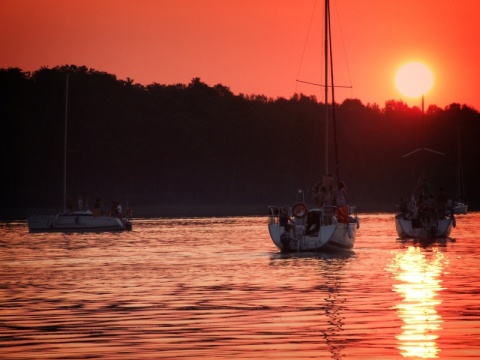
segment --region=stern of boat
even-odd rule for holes
[[[270,237],[277,248],[283,252],[313,252],[317,251],[327,244],[334,234],[337,228],[337,222],[335,218],[328,213],[321,209],[312,209],[305,213],[305,216],[294,218],[286,228],[280,221],[280,214],[282,210],[279,207],[269,206],[269,221],[268,225]],[[293,212],[288,208],[289,214]]]

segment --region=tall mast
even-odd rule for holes
[[[325,84],[324,89],[325,95],[325,175],[329,173],[329,169],[328,140],[328,119],[329,121],[328,112],[328,67],[329,59],[328,55],[329,41],[329,23],[328,19],[329,13],[329,1],[325,0],[325,37],[324,42],[325,46],[324,50],[325,60]]]
[[[338,154],[337,128],[336,120],[335,103],[335,96],[334,75],[333,62],[332,39],[331,31],[330,12],[328,6],[328,24],[330,45],[329,47],[330,67],[331,85],[332,89],[331,93],[332,103],[332,109],[333,131],[334,149],[335,169],[335,173],[337,181],[340,181],[339,167]]]
[[[67,130],[68,122],[67,124],[68,114],[68,98],[69,78],[69,74],[67,74],[66,79],[66,88],[65,109],[65,113],[64,140],[64,163],[63,170],[64,168],[63,181],[63,212],[66,213],[67,189],[67,168],[66,170],[67,162]]]

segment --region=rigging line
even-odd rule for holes
[[[334,1],[335,5],[335,9],[338,25],[339,23],[339,32],[342,43],[343,53],[344,51],[344,56],[346,64],[349,81],[351,84],[352,82],[352,81],[349,64],[347,56],[345,43],[339,14],[337,3],[338,2]],[[354,86],[350,86],[351,89]],[[350,95],[353,97],[353,94]]]
[[[297,74],[297,79],[299,76],[300,72],[303,62],[306,49],[312,25],[316,7],[317,3],[317,1],[315,1],[310,20],[308,28],[307,35],[305,40],[304,47],[302,53],[300,62]]]
[[[296,82],[298,82],[313,85],[323,87],[327,86],[326,85],[317,83],[311,82],[300,80],[297,79]],[[334,87],[343,88],[352,88],[352,86],[340,85],[334,85]],[[332,85],[327,85],[330,88],[332,88]]]
[[[313,166],[316,153],[315,152],[315,147],[318,141],[317,136],[318,138],[317,132],[318,122],[315,122],[313,126],[314,126],[312,145],[310,153],[311,160],[310,163],[311,165],[307,174],[307,186],[306,184],[307,193],[310,194],[312,186],[314,173]],[[297,79],[299,78],[301,69],[303,62],[309,38],[316,9],[317,4],[317,0],[315,0],[311,15],[307,33],[302,54],[300,63],[297,74]],[[295,89],[297,93],[297,87],[298,83],[303,81],[296,80],[295,85],[296,83]]]

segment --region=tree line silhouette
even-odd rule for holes
[[[1,218],[19,218],[36,209],[61,208],[63,199],[63,164],[66,75],[69,74],[67,192],[74,197],[82,195],[92,202],[96,195],[113,200],[128,201],[135,208],[149,207],[155,209],[150,215],[169,216],[168,209],[176,206],[185,209],[185,215],[200,215],[186,209],[218,206],[231,207],[226,216],[243,206],[255,213],[264,214],[268,205],[294,203],[299,188],[304,190],[307,202],[311,200],[310,188],[324,175],[324,122],[325,106],[314,97],[296,94],[289,99],[283,98],[272,99],[262,95],[233,94],[225,85],[209,86],[196,77],[188,84],[164,85],[156,83],[144,86],[129,80],[118,80],[114,75],[81,66],[66,65],[26,72],[18,68],[0,69],[0,106],[2,126]],[[359,99],[348,99],[336,105],[339,168],[340,178],[346,182],[350,199],[360,211],[393,211],[400,197],[410,196],[422,172],[422,157],[420,152],[405,158],[401,156],[422,146],[422,132],[426,147],[446,154],[442,155],[425,152],[425,175],[435,190],[442,186],[453,196],[457,193],[458,142],[456,133],[460,131],[460,144],[467,196],[471,207],[478,206],[480,175],[478,141],[480,118],[478,111],[468,106],[454,103],[442,109],[434,105],[428,106],[423,117],[420,107],[409,107],[402,101],[388,100],[383,108],[376,104],[363,104]],[[332,172],[334,164],[333,147],[329,151]]]

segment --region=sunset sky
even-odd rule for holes
[[[194,76],[211,86],[220,83],[230,88],[232,92],[290,98],[295,93],[314,94],[323,101],[323,93],[319,87],[298,83],[297,79],[322,84],[323,0],[30,0],[0,0],[0,68],[17,67],[27,71],[67,64],[80,65],[114,74],[120,79],[132,78],[136,84],[188,84]],[[388,99],[402,100],[411,105],[420,105],[419,98],[409,98],[397,91],[394,78],[400,66],[411,61],[421,62],[431,70],[434,80],[432,88],[425,96],[426,106],[433,104],[444,107],[454,102],[469,105],[480,111],[480,93],[478,89],[480,77],[480,2],[476,0],[459,0],[455,2],[432,0],[331,0],[336,84],[353,88],[336,90],[336,100],[340,102],[347,98],[358,98],[365,104],[376,103],[382,107]]]

